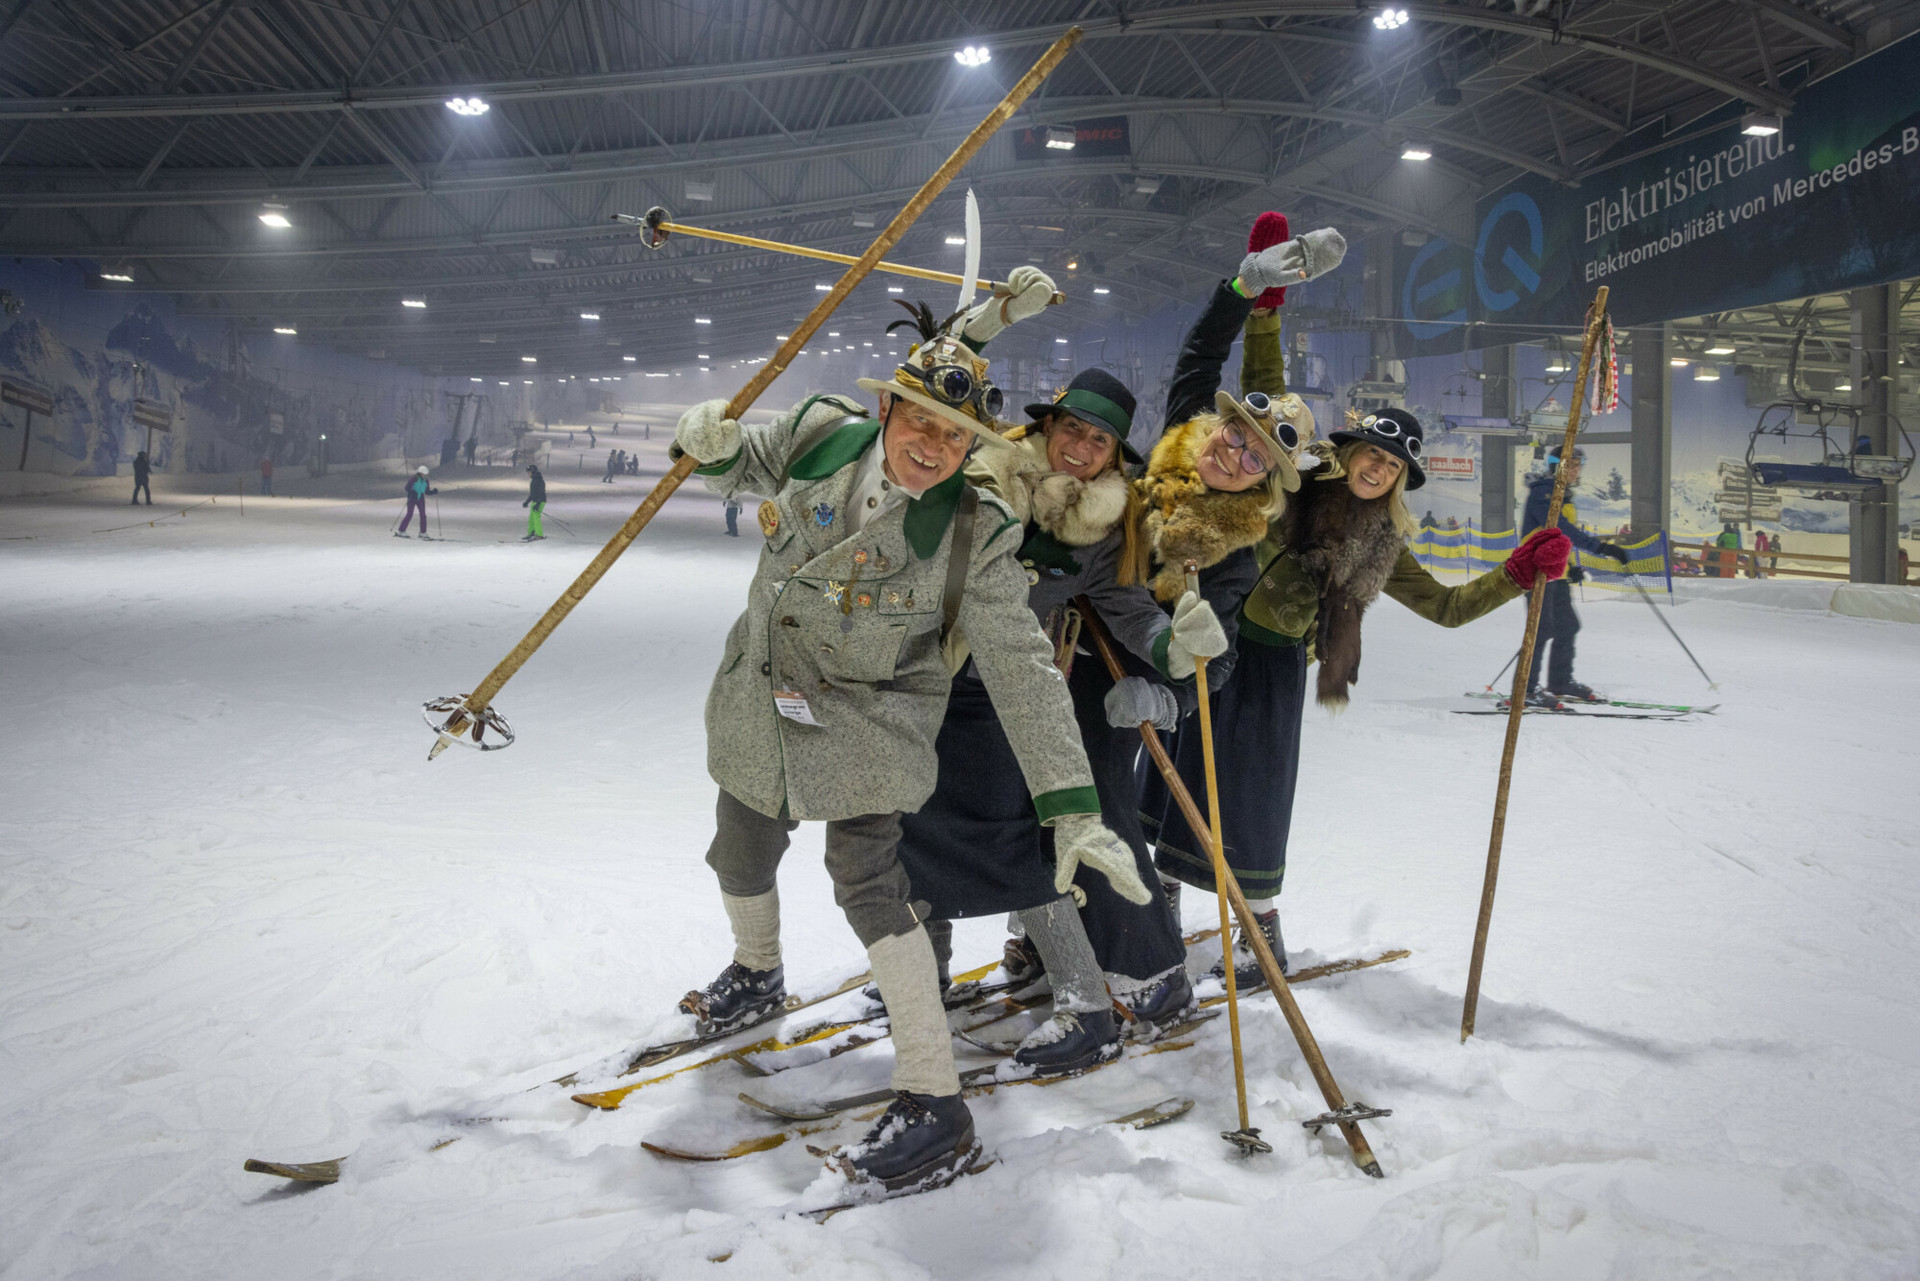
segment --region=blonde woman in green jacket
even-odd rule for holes
[[[1570,546],[1559,530],[1543,530],[1522,544],[1501,568],[1453,587],[1433,579],[1405,546],[1417,527],[1403,496],[1423,485],[1423,429],[1412,413],[1392,408],[1360,418],[1302,451],[1302,485],[1255,551],[1261,574],[1240,612],[1236,666],[1212,710],[1215,739],[1232,747],[1220,757],[1219,790],[1225,854],[1283,970],[1285,958],[1276,903],[1284,877],[1309,661],[1319,658],[1315,697],[1324,706],[1343,707],[1360,669],[1362,614],[1383,593],[1439,626],[1458,627],[1521,595],[1541,572],[1551,579],[1563,575]],[[1164,879],[1214,891],[1211,863],[1202,844],[1192,838],[1156,776],[1149,779],[1142,809],[1156,847],[1156,866]],[[1246,324],[1242,373],[1243,391],[1284,392],[1278,318],[1255,313]],[[1195,795],[1204,787],[1197,732],[1182,732],[1174,754],[1181,774]],[[1238,937],[1233,952],[1239,985],[1262,982],[1249,945]]]

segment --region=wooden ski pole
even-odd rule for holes
[[[659,248],[670,234],[681,234],[751,248],[761,249],[824,261],[850,265],[860,261],[852,256],[816,248],[698,227],[674,222],[665,208],[656,206],[643,216],[615,213],[610,220],[643,228],[643,243],[649,248]],[[874,271],[953,285],[964,283],[960,274],[882,261],[873,265]],[[988,291],[1007,289],[1003,283],[982,278],[975,281],[976,288]],[[1055,291],[1048,305],[1059,305],[1065,301],[1065,294]]]
[[[1512,773],[1546,587],[1545,576],[1537,576],[1529,597],[1527,616],[1510,696],[1509,717],[1499,772],[1485,873],[1463,1010],[1460,1035],[1462,1043],[1473,1034],[1486,947],[1502,849]],[[1576,385],[1566,426],[1547,515],[1548,527],[1557,528],[1566,490],[1566,460],[1571,458],[1579,428],[1594,352],[1605,323],[1609,286],[1600,286],[1590,310]]]
[[[1352,1111],[1384,1116],[1360,1104],[1349,1107],[1247,903],[1230,868],[1217,864],[1216,886],[1224,892],[1252,948],[1258,964],[1331,1111],[1323,1120],[1337,1125],[1348,1142],[1354,1163],[1371,1177],[1385,1177],[1356,1119],[1341,1116]],[[1139,725],[1141,738],[1193,835],[1199,840],[1211,840],[1211,825],[1203,817],[1150,721]],[[1127,675],[1101,617],[1089,598],[1080,595],[1075,602],[1083,617],[1083,635],[1090,636],[1112,678],[1117,682]],[[1223,935],[1224,968],[1231,970],[1231,942]]]
[[[1272,1151],[1271,1145],[1260,1139],[1258,1129],[1250,1127],[1239,1014],[1236,968],[1233,961],[1227,896],[1216,893],[1224,959],[1223,966],[1234,1068],[1239,1128],[1222,1136],[1248,1153]],[[1217,885],[1223,884],[1233,874],[1225,863],[1205,658],[1196,656],[1194,677],[1198,694],[1198,707],[1209,820],[1209,853]],[[1197,562],[1189,560],[1184,566],[1187,590],[1198,597],[1199,591]]]
[[[1058,39],[930,177],[873,242],[741,390],[727,403],[727,417],[739,418],[780,374],[859,282],[863,280],[961,170],[1078,43],[1084,32],[1076,25]],[[512,649],[437,727],[429,761],[471,729],[476,742],[492,699],[601,578],[699,464],[693,457],[682,455],[576,579]]]

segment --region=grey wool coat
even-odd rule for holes
[[[748,607],[730,631],[706,707],[709,773],[722,788],[761,813],[811,821],[919,809],[936,787],[935,740],[945,715],[951,678],[939,636],[956,507],[967,482],[960,472],[921,496],[879,511],[851,538],[844,519],[863,457],[880,446],[881,424],[868,420],[847,421],[816,441],[820,427],[857,409],[834,398],[813,397],[771,424],[742,424],[742,450],[731,459],[697,469],[720,495],[774,494],[758,513],[765,542],[749,591]],[[1066,686],[1028,602],[1028,578],[1016,559],[1022,530],[1001,502],[983,494],[974,523],[964,595],[957,621],[1008,735],[1043,823],[1100,809]],[[802,695],[815,726],[781,715],[775,693]]]

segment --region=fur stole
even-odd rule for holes
[[[1089,546],[1112,535],[1126,514],[1128,482],[1119,469],[1111,469],[1089,482],[1048,468],[1045,436],[1037,432],[1013,443],[1012,449],[982,449],[968,465],[969,476],[1004,500],[1022,523],[1031,521],[1067,546]]]
[[[1184,590],[1184,563],[1193,559],[1203,569],[1218,563],[1234,551],[1258,544],[1267,534],[1267,492],[1264,485],[1233,494],[1209,489],[1196,471],[1198,453],[1220,420],[1217,415],[1203,414],[1167,430],[1154,447],[1138,489],[1146,508],[1145,525],[1157,569],[1149,585],[1160,602],[1173,603]]]
[[[1315,651],[1320,664],[1316,686],[1316,700],[1324,706],[1343,707],[1357,678],[1361,659],[1361,621],[1366,608],[1380,596],[1405,545],[1392,520],[1388,499],[1358,500],[1340,478],[1309,479],[1292,499],[1280,522],[1286,545],[1319,589]]]

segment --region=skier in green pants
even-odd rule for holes
[[[536,465],[530,464],[527,468],[530,477],[529,494],[523,504],[529,511],[527,534],[523,537],[523,541],[531,541],[544,538],[542,515],[547,499],[546,488],[543,476]]]

